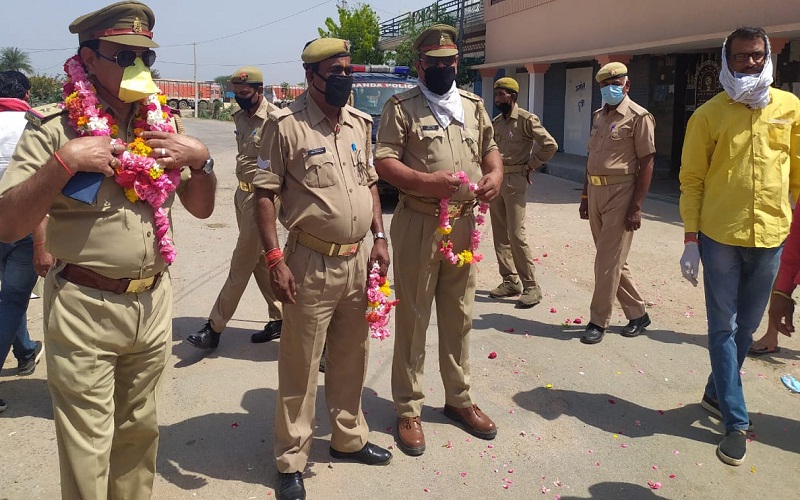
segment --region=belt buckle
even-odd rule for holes
[[[590,180],[590,184],[597,186],[601,186],[602,184],[602,177],[600,176],[591,175],[589,176]]]
[[[345,256],[351,256],[356,254],[359,248],[359,244],[348,245],[349,248],[346,251],[342,252],[340,250],[340,255]]]
[[[150,277],[143,279],[132,279],[129,284],[125,292],[125,293],[129,293],[136,294],[143,292],[151,288],[154,282],[155,277]]]

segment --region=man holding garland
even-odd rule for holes
[[[148,6],[134,1],[116,3],[75,19],[69,30],[79,35],[80,51],[66,62],[65,107],[44,106],[27,113],[29,122],[0,185],[0,241],[13,241],[30,232],[48,213],[47,246],[57,260],[45,279],[43,312],[49,387],[53,402],[60,463],[62,499],[149,498],[152,491],[158,442],[156,404],[159,381],[170,352],[172,295],[168,264],[175,258],[170,229],[170,209],[176,192],[188,212],[203,219],[213,212],[216,181],[208,149],[196,139],[174,133],[175,124],[148,71],[155,60],[152,32],[156,17]]]
[[[380,176],[400,189],[401,195],[392,223],[393,255],[398,303],[392,374],[393,397],[398,415],[397,430],[398,446],[407,454],[414,456],[424,453],[425,443],[420,417],[424,400],[423,377],[426,332],[430,321],[432,301],[436,299],[439,336],[439,366],[445,389],[445,415],[463,424],[467,432],[484,439],[493,439],[496,434],[495,423],[471,400],[469,379],[469,346],[476,281],[477,243],[481,235],[476,228],[484,214],[475,215],[476,198],[485,204],[498,195],[503,174],[502,159],[494,141],[491,122],[479,97],[458,89],[455,84],[458,60],[457,31],[450,25],[434,25],[422,32],[412,45],[417,57],[414,63],[421,80],[418,87],[397,95],[384,106],[377,136],[375,168]]]

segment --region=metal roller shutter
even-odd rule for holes
[[[542,122],[547,131],[552,135],[559,145],[559,150],[563,151],[562,145],[564,141],[564,104],[566,96],[566,63],[552,64],[544,76],[544,93]]]

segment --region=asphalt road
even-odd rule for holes
[[[610,332],[602,343],[590,347],[579,342],[591,297],[594,250],[587,222],[578,219],[579,184],[546,175],[536,175],[529,193],[528,232],[538,264],[537,273],[546,297],[533,309],[515,310],[513,300],[491,300],[486,292],[499,282],[487,223],[472,334],[472,393],[478,405],[498,423],[498,437],[490,443],[470,436],[442,415],[443,393],[437,367],[437,335],[435,314],[428,333],[427,396],[422,416],[428,448],[423,456],[412,459],[393,447],[394,416],[390,387],[392,339],[372,342],[363,403],[372,441],[396,453],[390,466],[375,468],[336,461],[328,456],[329,423],[324,408],[324,376],[320,376],[315,437],[305,481],[310,499],[503,498],[585,499],[714,498],[794,498],[800,488],[800,396],[787,393],[778,378],[786,372],[800,378],[798,341],[782,338],[781,354],[745,362],[742,377],[754,427],[745,464],[735,468],[722,464],[714,454],[723,427],[698,405],[709,369],[702,290],[682,281],[677,263],[682,249],[682,230],[676,205],[647,200],[642,230],[637,232],[629,262],[634,276],[647,300],[653,323],[645,335],[630,340],[615,333],[626,321],[617,308]],[[274,498],[277,483],[272,450],[278,343],[251,345],[248,336],[269,318],[254,282],[248,289],[217,350],[208,355],[182,341],[202,326],[224,280],[237,233],[232,203],[235,188],[233,123],[186,119],[188,132],[206,141],[216,159],[219,182],[217,208],[209,220],[194,220],[181,208],[175,209],[174,222],[178,257],[172,269],[175,291],[173,354],[166,371],[159,409],[161,431],[155,499],[199,498],[230,499]],[[30,378],[15,377],[13,357],[0,377],[0,394],[10,406],[0,419],[0,499],[58,499],[58,460],[44,362]],[[42,339],[41,300],[33,300],[29,310],[29,327],[35,339]]]

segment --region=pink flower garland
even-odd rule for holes
[[[374,263],[368,275],[368,283],[367,294],[368,308],[366,316],[369,326],[371,337],[382,340],[388,338],[391,334],[388,327],[390,313],[392,309],[398,302],[398,300],[388,300],[391,293],[389,280],[385,276],[381,276],[379,272],[379,265]]]
[[[444,198],[440,200],[440,209],[439,214],[440,224],[437,230],[443,237],[439,244],[438,251],[443,255],[444,259],[459,267],[480,262],[483,258],[482,254],[476,253],[481,240],[481,236],[480,232],[477,228],[472,230],[470,240],[470,248],[462,251],[456,254],[453,250],[453,242],[444,237],[450,234],[452,227],[450,224],[449,207],[450,198]],[[481,227],[485,222],[485,216],[490,206],[486,203],[480,202],[478,208],[479,213],[476,216],[476,225]],[[456,173],[462,185],[468,183],[470,191],[475,191],[478,184],[470,183],[467,175],[463,170]]]
[[[175,191],[180,181],[180,169],[165,169],[153,158],[148,155],[153,151],[141,137],[141,132],[149,130],[175,133],[169,119],[172,114],[166,104],[166,97],[156,93],[140,102],[139,114],[134,118],[133,124],[136,137],[131,143],[124,143],[118,136],[119,128],[113,116],[106,112],[97,97],[95,88],[88,78],[80,56],[76,55],[65,62],[64,69],[68,77],[63,86],[64,107],[68,110],[70,124],[79,136],[111,136],[112,143],[124,145],[126,149],[119,157],[120,165],[115,171],[115,181],[124,188],[126,197],[132,202],[142,200],[147,202],[153,209],[159,251],[167,264],[171,264],[177,254],[169,234],[170,220],[163,205],[171,193]]]

